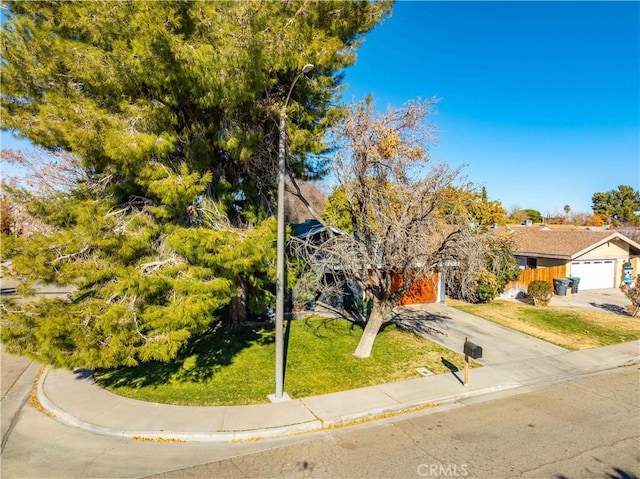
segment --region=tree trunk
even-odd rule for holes
[[[357,358],[366,358],[370,356],[375,339],[379,331],[385,320],[386,313],[389,309],[386,305],[377,298],[373,298],[372,310],[369,318],[367,322],[359,343],[354,354]]]
[[[246,286],[242,278],[238,278],[236,283],[237,293],[232,299],[229,306],[229,327],[232,329],[237,329],[242,323],[246,321],[247,316],[246,301]]]

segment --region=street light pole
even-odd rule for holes
[[[280,111],[279,134],[278,179],[277,220],[277,249],[276,272],[276,298],[275,321],[275,393],[270,399],[274,402],[290,399],[283,393],[284,377],[284,340],[283,336],[284,314],[285,248],[285,213],[284,208],[286,161],[286,110],[290,96],[296,83],[302,74],[307,73],[313,69],[313,64],[305,64],[293,81]]]

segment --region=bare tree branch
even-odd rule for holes
[[[90,245],[85,245],[82,249],[78,251],[73,253],[65,254],[59,256],[52,261],[53,264],[69,259],[73,259],[75,258],[84,256],[92,250],[90,249],[92,249]]]
[[[161,260],[141,264],[139,267],[142,271],[142,274],[146,276],[153,273],[157,271],[161,268],[168,265],[180,264],[183,260],[176,256]]]

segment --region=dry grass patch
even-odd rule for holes
[[[453,307],[510,328],[572,350],[588,349],[640,339],[640,319],[614,313],[542,306],[534,306],[517,301],[498,300],[485,304],[471,304],[456,300],[447,299],[447,304]]]

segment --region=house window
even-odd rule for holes
[[[537,258],[533,257],[527,257],[526,262],[526,268],[529,269],[536,269],[537,267]]]

